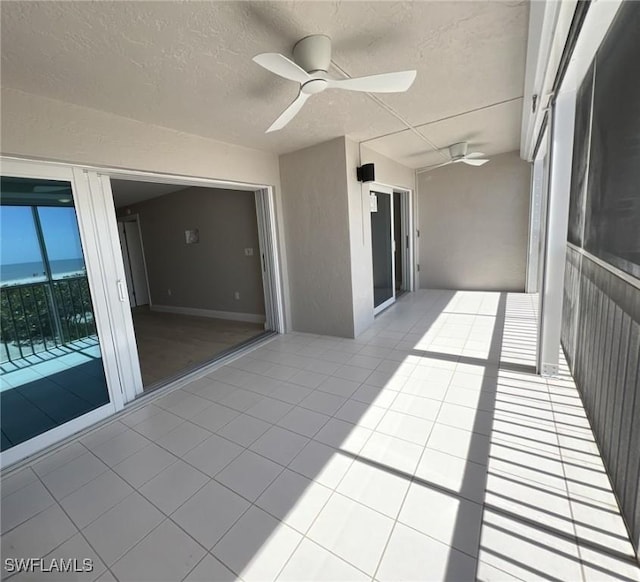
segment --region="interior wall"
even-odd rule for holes
[[[350,140],[345,140],[346,172],[349,218],[349,238],[351,261],[353,315],[354,323],[354,333],[356,337],[370,326],[373,322],[373,286],[371,228],[367,186],[357,180],[357,167],[361,165],[358,144]]]
[[[415,170],[399,163],[363,145],[361,147],[362,164],[371,163],[375,163],[375,169],[376,181],[389,186],[415,191],[416,177]]]
[[[280,165],[284,201],[292,303],[293,328],[300,331],[348,337],[356,337],[373,324],[373,295],[371,229],[368,195],[369,187],[357,180],[356,168],[363,163],[373,162],[376,166],[376,181],[413,190],[415,186],[414,171],[347,138],[341,137],[321,144],[281,156]]]
[[[525,286],[531,165],[520,158],[516,151],[492,157],[490,162],[480,167],[472,167],[462,163],[453,164],[418,175],[419,240],[420,288],[479,290],[523,291]]]
[[[3,154],[36,157],[53,160],[131,169],[272,185],[279,185],[278,155],[217,141],[137,121],[112,114],[3,87],[1,104],[2,122],[1,134]]]
[[[347,139],[345,141],[347,178],[349,205],[349,222],[354,318],[354,328],[356,337],[373,323],[373,283],[371,225],[369,199],[369,184],[363,184],[357,181],[356,167],[366,163],[374,163],[376,182],[391,186],[415,191],[415,171],[368,148]]]
[[[269,185],[274,186],[279,249],[285,305],[285,329],[296,329],[351,337],[364,331],[373,322],[372,301],[370,229],[367,190],[355,178],[355,168],[362,163],[375,162],[377,179],[382,183],[415,190],[414,171],[343,137],[283,156],[237,146],[144,123],[108,113],[3,87],[1,106],[1,154],[56,161]],[[317,271],[306,266],[308,259],[300,250],[301,246],[318,259]],[[290,269],[298,270],[297,283],[290,282]],[[294,160],[299,160],[305,172],[294,170]],[[294,299],[298,303],[297,318],[291,313]],[[288,197],[283,191],[285,177],[290,185]],[[324,203],[328,200],[335,202],[328,210]],[[285,215],[285,203],[291,206]],[[295,192],[304,194],[296,199]]]
[[[345,137],[340,137],[330,141],[281,156],[280,163],[285,229],[289,263],[289,277],[291,298],[292,328],[297,331],[345,337],[355,337],[351,273],[349,206],[345,144]]]
[[[144,201],[118,210],[119,215],[138,214],[141,228],[152,305],[259,315],[264,316],[265,310],[254,192],[192,187]],[[198,229],[199,243],[186,245],[185,230]],[[244,248],[253,248],[253,256],[245,256]],[[239,300],[234,299],[236,290],[241,295]]]
[[[133,120],[112,114],[3,87],[0,113],[2,120],[0,145],[2,154],[57,161],[180,175],[269,185],[274,187],[278,236],[278,248],[281,259],[282,284],[285,302],[285,324],[288,329],[291,321],[286,251],[282,218],[282,204],[278,155],[233,145]]]

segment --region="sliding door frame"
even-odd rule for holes
[[[60,180],[70,183],[73,194],[74,207],[77,220],[97,332],[109,397],[109,402],[89,412],[62,424],[0,453],[0,466],[4,468],[39,452],[43,449],[72,435],[121,410],[124,406],[123,381],[118,360],[118,348],[110,319],[108,306],[112,292],[106,282],[101,269],[102,259],[105,251],[98,233],[105,225],[102,217],[95,214],[93,200],[86,181],[71,166],[51,165],[39,162],[1,158],[1,172],[3,176],[50,180]]]
[[[394,220],[394,193],[393,188],[377,183],[370,184],[369,196],[377,194],[389,196],[390,212],[390,231],[391,253],[390,257],[391,261],[391,287],[392,293],[391,297],[379,305],[375,307],[375,283],[374,286],[374,300],[373,311],[375,316],[395,303],[396,299],[395,280],[395,255]],[[371,229],[372,265],[372,276],[373,274],[373,229]]]
[[[101,259],[101,270],[106,286],[112,290],[109,296],[108,310],[111,326],[118,350],[118,362],[122,379],[124,402],[130,402],[143,392],[143,385],[139,362],[125,273],[115,211],[109,177],[88,169],[74,166],[74,171],[80,178],[86,179],[93,204],[93,216],[104,225],[98,233],[105,251]]]
[[[146,257],[144,249],[140,219],[138,213],[117,218],[118,225],[122,224],[125,242],[127,249],[127,260],[125,263],[125,269],[128,268],[133,287],[135,302],[135,306],[144,305],[152,306],[148,275]],[[126,231],[126,223],[135,223],[135,228],[140,245],[141,253],[143,276],[144,274],[144,289],[146,292],[147,302],[140,304],[138,301],[136,286],[134,280],[134,270],[131,264],[131,252],[129,246],[129,236]],[[131,300],[131,292],[128,288],[130,300]]]
[[[276,215],[273,188],[265,187],[255,191],[255,196],[260,253],[266,314],[265,329],[279,333],[285,333],[284,308],[284,301],[281,283],[280,257],[278,252]]]
[[[124,307],[122,315],[126,321],[123,327],[126,331],[128,345],[136,347],[128,352],[131,372],[135,375],[126,394],[127,403],[143,393],[143,387],[133,321],[129,305],[124,268],[117,229],[117,221],[111,186],[111,178],[125,180],[180,185],[185,187],[204,187],[255,192],[261,259],[263,267],[263,285],[265,296],[265,311],[267,328],[278,333],[285,333],[284,314],[284,296],[282,287],[275,207],[274,190],[270,186],[160,173],[130,170],[97,168],[85,168],[84,171],[94,175],[99,187],[104,193],[113,216],[112,226],[114,230],[110,237],[117,252],[116,257],[117,266],[111,277],[116,277],[120,292],[121,307]]]
[[[399,194],[401,198],[401,206],[402,246],[401,253],[403,265],[403,281],[402,290],[406,292],[412,292],[415,290],[416,270],[415,248],[414,233],[415,233],[414,224],[413,192],[411,190],[394,187],[394,195]]]

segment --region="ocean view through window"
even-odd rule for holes
[[[0,195],[0,388],[2,451],[10,448],[91,411],[110,401],[104,372],[71,186],[69,182],[2,177]]]

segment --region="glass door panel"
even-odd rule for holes
[[[374,305],[374,311],[382,309],[392,302],[395,297],[395,289],[393,259],[393,219],[392,194],[375,191],[370,194],[378,199],[371,212],[372,255],[373,263]]]
[[[0,313],[1,317],[0,356],[1,451],[5,451],[88,413],[110,402],[110,398],[95,321],[93,305],[78,226],[71,181],[2,177],[0,188]]]

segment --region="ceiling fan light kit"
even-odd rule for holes
[[[293,48],[293,61],[279,53],[265,53],[254,56],[253,61],[278,76],[300,83],[298,96],[273,123],[266,131],[267,133],[282,129],[295,117],[309,97],[328,89],[337,89],[373,93],[394,93],[407,91],[415,80],[416,71],[412,70],[380,74],[357,78],[333,79],[328,76],[327,72],[331,63],[331,39],[325,35],[312,35],[299,40]]]

